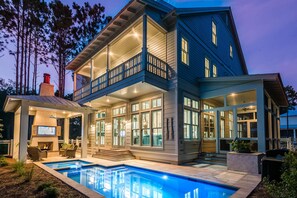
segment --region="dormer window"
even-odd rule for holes
[[[213,20],[212,22],[212,43],[217,46],[217,27],[215,22]]]
[[[189,50],[188,41],[184,38],[182,36],[181,43],[181,60],[184,64],[189,65]]]
[[[233,48],[231,44],[230,44],[229,48],[229,52],[230,58],[233,58]]]

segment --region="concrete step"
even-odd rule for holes
[[[92,157],[103,159],[105,159],[113,161],[119,161],[126,160],[135,159],[135,158],[129,150],[120,149],[116,150],[114,149],[110,150],[106,149],[99,149]]]

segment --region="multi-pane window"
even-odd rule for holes
[[[162,98],[160,97],[149,100],[146,100],[139,103],[135,103],[131,105],[131,109],[133,114],[131,118],[132,130],[132,144],[134,145],[145,146],[162,147],[163,143],[162,114]],[[140,106],[136,105],[140,104]]]
[[[181,41],[181,60],[184,64],[189,65],[189,50],[188,41],[186,39],[182,38]]]
[[[205,58],[205,77],[210,77],[210,62],[208,58]]]
[[[104,111],[105,112],[100,112],[96,114],[96,118],[98,119],[107,117],[106,116],[106,112]]]
[[[133,145],[139,145],[140,143],[140,136],[139,121],[139,114],[134,114],[136,115],[132,115],[132,140]]]
[[[161,107],[162,102],[161,99],[162,98],[156,98],[158,99],[153,99],[152,102],[152,108]]]
[[[229,116],[228,114],[229,120],[229,134],[232,134],[233,132],[233,125],[234,127],[233,119],[234,121],[233,116],[233,112],[229,112]]]
[[[152,112],[152,124],[153,140],[153,146],[156,146],[161,147],[162,145],[162,112],[161,110],[157,110]]]
[[[137,104],[132,104],[131,109],[132,113],[133,112],[139,111],[139,103],[135,103]]]
[[[113,116],[123,115],[126,114],[126,107],[124,106],[122,107],[115,108],[111,111],[113,112]]]
[[[215,136],[214,119],[214,111],[206,111],[203,113],[204,134],[204,138],[214,138]],[[206,104],[203,105],[204,109],[205,110],[213,109],[213,106]]]
[[[145,113],[141,113],[142,125],[142,131],[141,129],[142,135],[142,145],[147,146],[151,145],[150,144],[150,134],[151,136],[150,129],[150,112],[143,112]]]
[[[189,140],[198,139],[199,127],[199,112],[198,114],[199,107],[199,103],[197,100],[191,99],[187,97],[184,97],[184,139]]]
[[[213,65],[213,77],[217,77],[217,69],[216,65]]]
[[[229,50],[229,54],[232,59],[233,57],[233,48],[231,44],[230,43]]]
[[[212,23],[212,43],[216,45],[217,45],[217,27],[215,22],[213,20]]]
[[[148,100],[149,101],[145,101],[141,103],[142,105],[142,110],[145,110],[150,109],[150,101]]]

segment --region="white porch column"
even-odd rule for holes
[[[69,122],[69,118],[65,118],[64,121],[64,142],[69,143],[69,132],[70,134],[69,127],[70,129]]]
[[[18,146],[19,148],[20,132],[20,114],[21,110],[20,106],[16,112],[15,111],[14,118],[14,129],[13,142],[12,146],[13,144],[12,154],[13,152],[13,158],[16,160],[20,159],[19,158],[19,150]]]
[[[81,142],[81,156],[82,158],[86,158],[87,156],[87,150],[88,134],[88,130],[89,126],[87,125],[89,125],[88,121],[89,121],[88,117],[88,113],[84,113],[82,116],[82,131],[81,135],[82,133]]]
[[[20,133],[19,150],[19,160],[22,161],[27,159],[27,147],[28,131],[29,113],[29,107],[28,103],[24,102],[22,102],[20,117]]]

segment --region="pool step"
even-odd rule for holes
[[[204,153],[202,156],[201,155],[197,161],[199,163],[203,163],[217,165],[221,165],[226,166],[227,162],[226,158],[226,154],[222,153]]]
[[[100,149],[91,157],[97,158],[109,160],[114,161],[119,161],[135,159],[135,158],[129,150],[119,149],[115,150],[117,149],[107,150],[109,149]]]

